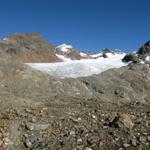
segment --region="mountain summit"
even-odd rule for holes
[[[48,44],[42,36],[38,33],[20,34],[17,33],[7,37],[0,41],[0,52],[2,52],[4,56],[8,55],[9,56],[14,57],[18,59],[23,62],[51,62],[62,61],[56,56],[55,55],[55,47],[52,45]]]
[[[38,62],[45,63],[50,62],[58,62],[74,60],[89,59],[95,59],[99,57],[107,57],[106,53],[112,53],[112,51],[107,49],[107,52],[106,49],[99,53],[92,54],[86,53],[81,52],[75,48],[74,47],[74,46],[66,44],[62,44],[58,46],[53,46],[55,45],[49,44],[39,33],[33,32],[35,33],[22,34],[16,33],[9,36],[0,41],[0,53],[2,53],[1,56],[3,55],[3,57],[14,57],[25,63]]]

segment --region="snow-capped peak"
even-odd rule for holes
[[[70,50],[74,48],[73,47],[72,45],[62,44],[58,46],[57,45],[56,50],[57,50],[61,51],[67,53],[65,52],[70,52]]]
[[[3,42],[4,41],[8,40],[7,36],[6,38],[3,38]]]

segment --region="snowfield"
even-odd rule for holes
[[[73,60],[63,62],[51,63],[27,63],[27,65],[28,65],[34,69],[38,70],[53,76],[60,78],[73,78],[90,76],[94,74],[100,74],[100,73],[112,68],[118,68],[127,65],[127,64],[122,62],[121,59],[125,56],[124,52],[123,54],[118,54],[112,55],[114,54],[108,54],[108,58],[104,58],[102,57],[95,59],[91,59]]]
[[[70,61],[71,59],[66,57],[63,55],[56,54],[56,56],[62,60],[63,61]]]

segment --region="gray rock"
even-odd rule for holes
[[[35,142],[42,142],[44,139],[42,135],[40,134],[34,134],[36,135],[32,135],[29,139],[32,143]]]
[[[82,143],[82,139],[80,138],[78,138],[77,141],[77,143]]]
[[[70,135],[75,135],[75,131],[70,131]]]
[[[30,123],[30,122],[26,124],[26,127],[27,129],[32,131],[33,130],[46,130],[49,126],[49,124],[40,124]]]
[[[128,147],[131,145],[126,143],[122,145],[124,146],[123,147],[127,148]]]
[[[25,146],[28,148],[31,148],[32,146],[31,140],[30,142],[28,138],[25,142]]]
[[[27,123],[26,125],[26,129],[31,130],[31,131],[34,130],[34,127],[32,123]]]
[[[131,138],[131,143],[133,146],[137,146],[137,140],[138,139],[134,138],[132,140]]]
[[[40,143],[38,142],[43,142],[44,140],[43,136],[40,134],[35,134],[31,136],[26,139],[25,144],[27,148],[31,148],[34,144]]]
[[[148,134],[147,139],[150,143],[150,135],[149,136]]]
[[[146,142],[147,141],[146,136],[140,136],[139,139],[140,142]]]
[[[87,147],[83,150],[93,150],[91,148]]]

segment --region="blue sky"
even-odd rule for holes
[[[132,50],[136,50],[143,44],[148,40],[150,40],[150,0],[1,0],[0,11],[0,39],[13,33],[18,33],[39,32],[46,38],[48,42],[57,45],[64,43],[71,44],[75,46],[78,49],[82,50],[97,51],[105,47],[112,48],[117,48],[130,51]]]

